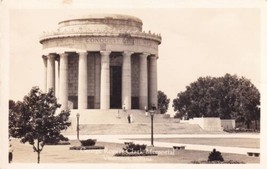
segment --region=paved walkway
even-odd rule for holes
[[[248,148],[232,147],[207,145],[191,144],[174,143],[166,142],[162,142],[154,141],[154,145],[157,147],[173,148],[171,147],[176,146],[186,146],[186,150],[190,150],[211,151],[215,148],[217,150],[224,153],[242,154],[246,155],[248,151],[249,152],[260,152],[260,149],[256,148]],[[205,134],[196,134],[192,135],[180,134],[166,134],[162,135],[158,134],[160,135],[154,135],[154,138],[234,138],[260,138],[260,134],[223,134],[219,135]],[[135,138],[135,139],[140,138],[150,138],[150,135],[82,135],[81,134],[80,139],[85,139],[92,138],[96,139],[100,142],[120,143],[123,144],[128,141],[134,141],[130,139]],[[139,144],[143,144],[150,145],[150,141],[136,140],[134,140],[135,143]],[[71,140],[75,140],[77,137],[74,135],[65,135]]]

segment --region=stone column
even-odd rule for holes
[[[54,95],[55,93],[55,60],[56,54],[50,54],[48,55],[47,68],[47,93],[51,87],[54,91]]]
[[[125,51],[124,53],[123,51],[123,55],[122,72],[122,105],[125,105],[126,109],[131,109],[131,56],[133,53],[134,52]]]
[[[43,92],[47,92],[47,56],[43,55],[42,58],[43,58],[44,68],[44,74],[43,77],[44,75],[43,88]]]
[[[78,109],[87,109],[87,57],[88,53],[86,52],[80,52],[79,55],[79,64],[78,81]]]
[[[60,55],[60,64],[59,71],[60,75],[59,86],[59,102],[61,105],[61,109],[64,110],[68,109],[68,55],[67,53],[63,53],[61,54]]]
[[[146,106],[148,108],[149,104],[148,106],[148,66],[147,59],[149,54],[147,53],[142,53],[140,56],[140,64],[139,81],[139,109],[145,109]]]
[[[150,61],[149,64],[150,62],[149,69],[149,106],[152,106],[154,103],[157,108],[158,101],[157,100],[157,89],[158,91],[157,86],[157,56],[153,56],[149,57]]]
[[[112,51],[100,51],[101,57],[101,78],[100,101],[100,108],[103,109],[109,109],[110,107],[110,60],[109,56],[111,52]]]

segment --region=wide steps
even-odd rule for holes
[[[150,123],[146,123],[140,124],[130,123],[132,124],[86,124],[80,125],[80,134],[83,135],[91,135],[112,134],[116,135],[117,134],[121,135],[123,134],[127,135],[128,134],[150,134],[151,132],[151,125]],[[154,134],[198,134],[223,133],[221,132],[214,132],[206,131],[202,129],[197,125],[193,124],[177,123],[155,123],[153,127],[154,129]],[[64,133],[67,134],[76,134],[76,132],[75,128],[70,128]]]
[[[80,134],[96,134],[94,135],[103,134],[151,134],[151,117],[149,114],[146,116],[145,112],[141,110],[132,110],[124,112],[120,109],[116,110],[115,108],[110,110],[86,110],[80,111],[76,110],[72,110],[71,113],[70,119],[72,123],[68,130],[63,133],[68,134],[76,134],[77,125],[77,121],[76,114],[78,113],[80,114],[79,121]],[[154,134],[195,134],[218,133],[224,133],[220,131],[207,131],[203,130],[200,126],[196,124],[180,123],[180,119],[168,118],[164,118],[164,116],[160,114],[155,114],[153,120],[154,118]],[[133,114],[133,123],[128,123],[127,117],[129,114]]]
[[[83,111],[73,110],[71,112],[71,116],[70,118],[74,125],[77,122],[76,115],[78,113],[80,114],[79,121],[80,124],[126,124],[128,123],[127,116],[131,113],[133,118],[134,123],[141,123],[141,124],[145,123],[149,123],[151,122],[151,118],[149,114],[146,116],[144,111],[140,110],[130,110],[126,112],[124,112],[120,109],[116,110],[117,109],[113,109],[109,110],[81,110]],[[168,123],[175,122],[179,121],[177,119],[169,118],[164,118],[159,114],[155,114],[153,120],[154,118],[154,123]]]

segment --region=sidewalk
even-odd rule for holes
[[[246,155],[248,151],[249,152],[255,152],[259,153],[261,149],[253,148],[241,148],[237,147],[215,146],[208,145],[190,144],[184,144],[176,143],[162,142],[154,141],[154,145],[157,147],[171,148],[174,146],[185,146],[187,151],[188,150],[192,150],[207,151],[211,152],[214,148],[219,151],[224,153],[241,154]],[[206,134],[196,134],[192,135],[180,134],[161,134],[157,135],[154,135],[154,138],[208,138],[260,138],[260,134],[222,134],[218,135]],[[150,138],[150,135],[80,135],[80,139],[84,139],[91,138],[97,139],[99,142],[118,143],[124,144],[124,142],[134,141],[130,139],[134,138]],[[135,143],[142,144],[150,145],[150,141],[136,140],[134,140]],[[66,135],[70,140],[74,140],[77,138],[76,135]]]

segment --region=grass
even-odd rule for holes
[[[152,149],[158,153],[158,156],[140,157],[115,157],[114,154],[122,151],[122,147],[124,147],[124,144],[111,143],[101,142],[97,142],[97,146],[105,146],[105,150],[79,150],[75,151],[73,150],[69,150],[69,147],[78,143],[71,140],[71,145],[57,145],[45,146],[41,154],[41,163],[184,163],[191,164],[192,161],[204,161],[208,159],[209,152],[199,151],[186,150],[178,151],[173,151],[173,149],[169,148],[152,147],[148,146],[147,149],[150,150]],[[17,139],[10,141],[14,149],[14,154],[13,163],[36,163],[37,159],[37,153],[33,152],[32,146],[28,144],[22,144]],[[239,161],[247,163],[259,163],[259,158],[251,157],[244,155],[230,154],[226,153],[222,153],[225,160],[230,160]]]
[[[154,141],[165,142],[175,143],[188,144],[189,144],[210,145],[215,146],[238,147],[245,148],[260,148],[260,140],[255,138],[155,138]],[[136,139],[133,138],[132,140],[150,140],[150,138]]]

